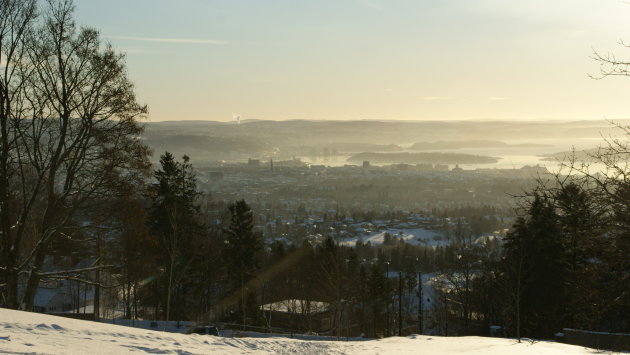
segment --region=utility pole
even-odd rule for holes
[[[389,280],[388,276],[389,272],[389,261],[387,261],[386,263],[385,261],[386,267],[386,278],[385,280],[387,300],[386,313],[386,337],[389,337],[390,333],[390,312],[391,296],[389,292]]]
[[[98,267],[95,272],[95,276],[94,295],[93,305],[94,321],[100,321],[100,270]],[[96,246],[97,251],[96,260],[96,265],[100,267],[101,253],[101,242],[100,231],[97,235]]]
[[[243,328],[246,322],[245,304],[244,289],[243,272],[241,271],[241,297],[242,317],[242,321],[241,330],[244,330],[244,328]]]
[[[402,290],[403,288],[402,273],[400,270],[398,273],[399,278],[398,297],[398,336],[402,336]]]
[[[417,292],[418,300],[418,334],[423,335],[423,291],[422,274],[420,262],[419,257],[416,257],[416,264],[418,276],[418,294]]]
[[[420,335],[423,334],[423,312],[422,310],[423,300],[422,275],[422,271],[418,271],[418,331]]]

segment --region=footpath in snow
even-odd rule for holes
[[[592,349],[551,342],[527,342],[519,343],[510,339],[475,337],[443,337],[414,335],[406,337],[394,337],[377,340],[351,341],[331,341],[301,340],[282,337],[238,338],[218,337],[193,334],[189,335],[147,330],[116,325],[63,318],[41,314],[17,311],[0,308],[0,353],[17,354],[35,353],[44,354],[123,354],[127,353],[172,354],[349,354],[439,354],[443,355],[458,354],[518,355],[523,354],[602,354]]]

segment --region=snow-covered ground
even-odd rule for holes
[[[148,330],[109,324],[63,318],[48,315],[0,309],[0,353],[17,354],[35,353],[42,354],[116,354],[133,353],[170,354],[345,354],[486,354],[492,355],[549,354],[596,354],[595,350],[569,345],[550,342],[527,342],[519,343],[509,339],[474,337],[445,337],[425,336],[393,337],[379,340],[345,341],[300,340],[281,337],[253,337],[235,338],[179,334]]]
[[[437,233],[423,228],[393,229],[394,228],[377,232],[373,232],[367,235],[360,236],[342,239],[339,244],[349,246],[355,246],[357,241],[360,240],[364,243],[370,242],[373,245],[379,245],[383,244],[385,238],[385,234],[388,233],[393,236],[396,240],[403,239],[406,243],[415,245],[426,246],[446,245],[450,242]]]

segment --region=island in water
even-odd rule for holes
[[[384,153],[364,152],[349,157],[346,161],[353,163],[361,163],[365,161],[375,164],[463,164],[490,164],[497,163],[498,159],[494,157],[459,153],[426,152],[420,153],[410,153],[406,152],[394,153]]]

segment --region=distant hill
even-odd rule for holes
[[[208,135],[217,137],[234,136],[242,136],[257,137],[265,142],[274,139],[283,144],[313,145],[323,143],[358,143],[391,144],[413,143],[424,141],[485,141],[536,138],[597,138],[613,129],[607,121],[449,121],[326,121],[304,120],[272,121],[251,120],[242,122],[241,124],[209,121],[176,121],[147,123],[147,134],[162,132],[171,132]]]
[[[347,161],[354,163],[360,163],[364,161],[368,161],[375,164],[397,164],[401,163],[408,164],[422,164],[426,163],[435,164],[489,164],[499,162],[496,158],[485,156],[455,153],[446,153],[432,152],[430,153],[361,153],[348,158]]]
[[[315,145],[280,146],[278,150],[285,152],[290,152],[295,155],[304,156],[325,156],[348,155],[356,153],[368,151],[373,152],[399,152],[403,150],[400,146],[393,144],[387,144],[353,143],[343,143],[335,142],[333,143],[322,143]]]
[[[571,151],[566,151],[550,154],[541,155],[541,161],[567,161],[574,157],[576,161],[593,161],[593,156],[595,156],[598,152],[605,153],[606,149],[599,150],[597,147],[592,149],[581,150]]]
[[[451,149],[474,148],[486,148],[503,147],[508,145],[504,142],[500,141],[486,140],[475,140],[471,141],[444,141],[422,142],[418,142],[413,144],[409,149],[414,150],[430,150]]]
[[[232,122],[198,121],[175,121],[146,123],[144,138],[158,155],[167,149],[177,155],[188,154],[196,161],[245,160],[249,157],[255,158],[274,157],[281,159],[289,159],[293,156],[318,155],[349,155],[361,152],[399,152],[403,144],[413,144],[413,149],[420,150],[460,149],[486,147],[514,146],[503,142],[507,140],[587,138],[597,138],[613,130],[607,121],[526,121],[370,121],[366,120],[344,121],[293,120],[283,121],[257,120],[244,120],[239,124]]]
[[[502,141],[490,140],[468,140],[464,141],[444,141],[422,142],[415,143],[408,149],[413,150],[433,150],[454,149],[477,148],[486,148],[509,147],[544,147],[548,145],[527,143],[517,144],[508,144]]]

